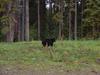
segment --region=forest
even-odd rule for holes
[[[98,0],[0,0],[0,41],[11,42],[35,40],[41,40],[47,38],[55,38],[59,40],[96,40],[100,39],[100,14],[99,16],[100,10],[100,1]]]
[[[100,0],[0,0],[0,75],[100,75]]]

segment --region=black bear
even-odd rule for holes
[[[48,39],[42,40],[42,44],[44,47],[49,46],[53,46],[54,41],[55,43],[55,38],[51,38],[53,39]]]

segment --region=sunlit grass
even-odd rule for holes
[[[34,67],[50,68],[51,67],[62,67],[68,69],[74,69],[89,68],[93,68],[97,69],[96,68],[100,69],[100,64],[99,64],[95,61],[98,59],[100,59],[100,41],[56,41],[53,48],[43,48],[40,41],[34,41],[30,42],[25,42],[9,43],[0,43],[0,65],[24,65],[24,67],[28,65],[29,68],[29,65]]]

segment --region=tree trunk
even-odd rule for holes
[[[19,21],[18,26],[18,41],[24,41],[25,34],[24,36],[25,32],[25,0],[18,0],[18,17],[19,15],[18,19],[18,23]]]
[[[64,6],[64,2],[63,1],[59,1],[59,5],[60,5],[59,11],[61,15],[61,19],[59,23],[59,40],[63,40],[64,35],[63,32],[64,20],[63,22],[64,15],[63,14],[65,9]]]
[[[74,39],[77,40],[77,0],[75,0],[75,21],[74,34]]]
[[[38,40],[40,40],[40,0],[38,0]]]
[[[26,18],[25,23],[25,41],[29,41],[29,0],[25,0],[25,11],[26,15],[25,13],[25,20]]]
[[[59,39],[60,41],[62,36],[61,35],[62,30],[61,25],[61,23],[59,23]]]
[[[9,28],[8,26],[8,31],[6,35],[6,41],[9,42],[13,42],[14,40],[14,32],[15,20],[14,15],[16,14],[12,13],[14,12],[12,9],[13,5],[14,7],[13,2],[10,2],[8,5],[8,9],[7,13],[6,17],[7,16],[9,21],[8,24]],[[13,12],[11,12],[11,11],[12,11]]]
[[[69,1],[68,6],[69,11],[68,14],[68,19],[69,31],[68,29],[69,33],[69,40],[73,40],[72,39],[71,27],[72,23],[71,22],[71,1]]]

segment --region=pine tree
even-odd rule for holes
[[[87,0],[85,1],[86,5],[85,3],[84,17],[83,24],[84,22],[84,30],[86,27],[87,31],[86,33],[88,34],[83,33],[86,34],[84,35],[90,38],[95,39],[100,37],[100,29],[99,31],[100,27],[100,13],[99,15],[100,11],[100,0]]]

